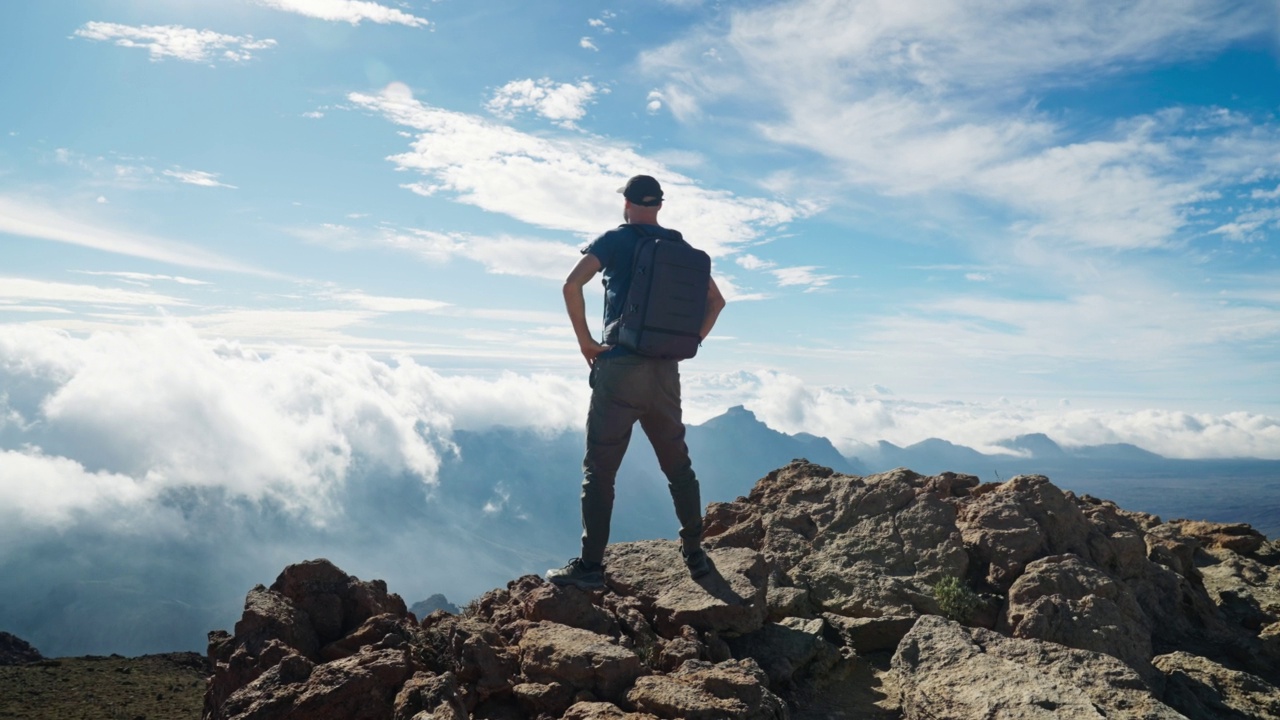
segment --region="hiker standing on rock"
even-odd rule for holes
[[[624,225],[603,234],[590,243],[562,286],[566,307],[582,353],[590,368],[592,394],[588,416],[581,502],[583,532],[580,557],[545,575],[552,583],[589,588],[604,587],[604,555],[610,529],[615,479],[637,419],[652,445],[668,482],[676,513],[684,560],[694,579],[712,571],[701,541],[703,528],[700,492],[686,444],[680,397],[679,360],[693,356],[702,339],[709,334],[726,302],[710,275],[710,257],[688,245],[678,232],[661,227],[656,220],[664,195],[656,178],[638,174],[617,191],[624,195]],[[603,343],[595,341],[588,328],[583,287],[602,270],[605,294]]]

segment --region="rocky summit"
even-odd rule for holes
[[[1280,718],[1280,546],[1249,527],[1160,518],[1119,508],[1111,502],[1065,492],[1041,476],[1020,476],[998,484],[950,473],[926,477],[904,469],[860,478],[798,460],[760,479],[748,497],[708,507],[706,543],[715,572],[690,580],[674,541],[613,544],[607,553],[607,587],[599,592],[556,587],[535,576],[521,577],[476,599],[458,615],[438,610],[418,620],[381,581],[360,581],[321,559],[288,566],[271,587],[252,588],[234,633],[211,632],[208,654],[215,670],[208,684],[203,717],[209,720],[515,720],[871,718],[931,719],[1026,718]]]

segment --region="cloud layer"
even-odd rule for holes
[[[228,35],[208,30],[198,30],[175,25],[154,26],[150,25],[134,26],[96,21],[87,23],[75,31],[75,36],[90,40],[113,41],[117,46],[146,49],[152,62],[171,58],[190,62],[209,63],[216,61],[242,62],[252,59],[254,51],[273,48],[277,43],[272,39],[256,40],[252,35],[238,36]]]

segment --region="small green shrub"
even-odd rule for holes
[[[940,609],[945,616],[957,622],[966,622],[971,619],[980,602],[979,597],[958,578],[950,575],[936,583],[933,588],[933,594],[939,605]]]

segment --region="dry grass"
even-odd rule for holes
[[[47,720],[199,720],[207,675],[203,657],[193,653],[173,653],[130,658],[118,656],[63,658],[24,665],[0,666],[0,719]]]

